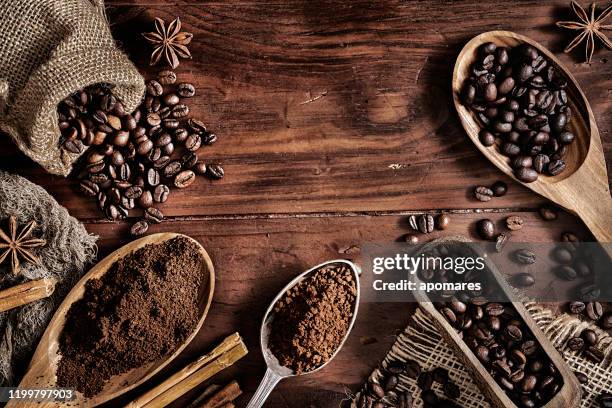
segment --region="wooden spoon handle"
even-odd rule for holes
[[[574,210],[583,221],[598,241],[604,243],[612,242],[612,199],[605,197],[599,200],[594,200],[588,204],[575,208]]]

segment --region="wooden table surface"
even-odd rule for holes
[[[106,0],[115,37],[144,74],[157,72],[147,66],[150,49],[139,33],[151,30],[154,16],[169,20],[179,16],[186,30],[193,33],[192,61],[183,62],[177,71],[180,80],[193,82],[199,90],[191,105],[193,116],[203,119],[220,137],[218,143],[201,151],[203,160],[223,162],[227,177],[215,183],[200,178],[192,188],[174,193],[162,208],[168,219],[150,232],[172,231],[190,234],[209,249],[219,280],[209,319],[195,341],[173,367],[187,363],[233,330],[241,332],[251,352],[217,381],[236,377],[250,395],[265,371],[259,348],[258,328],[268,301],[295,275],[314,264],[336,257],[359,259],[359,247],[367,241],[395,241],[408,231],[406,214],[446,211],[452,214],[452,226],[445,234],[467,234],[475,239],[474,223],[485,215],[499,222],[510,214],[520,214],[527,222],[514,241],[547,242],[558,240],[562,231],[571,230],[587,240],[590,236],[580,221],[566,213],[553,223],[540,220],[536,208],[546,201],[515,183],[487,162],[464,134],[451,104],[450,77],[456,55],[470,38],[483,31],[505,29],[527,35],[548,47],[567,65],[583,87],[599,125],[609,167],[612,148],[612,66],[610,53],[597,52],[591,65],[579,63],[583,53],[567,56],[561,50],[572,37],[553,25],[567,12],[567,1],[441,1],[337,1],[311,0],[206,2],[151,0]],[[414,305],[397,303],[363,304],[353,335],[335,361],[319,374],[283,382],[269,399],[269,407],[337,407],[347,392],[356,390],[389,349],[396,333],[406,325]],[[77,193],[76,182],[47,174],[17,151],[7,139],[0,138],[0,167],[23,175],[46,188],[70,213],[83,221],[90,232],[99,236],[100,257],[128,242],[129,222],[106,222],[91,201]],[[470,198],[473,185],[488,184],[501,179],[509,184],[508,195],[483,204]],[[140,388],[134,395],[149,387],[154,381]]]

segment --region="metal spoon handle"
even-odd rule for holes
[[[271,392],[278,383],[283,377],[282,377],[273,371],[268,368],[257,390],[251,399],[249,403],[246,408],[261,408]]]

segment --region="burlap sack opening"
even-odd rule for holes
[[[0,12],[0,21],[3,27],[0,33],[0,97],[5,105],[0,115],[0,128],[12,137],[20,149],[47,170],[52,173],[66,176],[70,172],[72,164],[79,156],[61,149],[57,113],[57,104],[68,95],[82,88],[99,83],[105,83],[112,86],[117,97],[123,101],[127,111],[132,111],[139,105],[144,93],[144,80],[127,56],[117,48],[106,19],[103,0],[4,0]]]

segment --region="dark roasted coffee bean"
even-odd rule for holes
[[[574,137],[573,133],[569,132],[570,131],[566,131],[560,133],[558,138],[559,142],[567,145],[572,143],[575,137]]]
[[[206,164],[203,162],[199,162],[192,166],[192,170],[197,174],[202,175],[206,174],[207,168]]]
[[[584,385],[588,384],[588,376],[581,372],[579,372],[575,371],[574,373],[580,384]]]
[[[165,185],[161,184],[154,188],[155,189],[153,193],[153,200],[157,203],[164,203],[167,199],[170,193],[170,189]]]
[[[146,90],[147,94],[154,97],[158,97],[162,95],[163,93],[163,87],[158,81],[154,80],[151,80],[147,82],[146,86]]]
[[[436,367],[432,372],[433,380],[438,383],[442,385],[446,385],[449,379],[449,371],[444,368],[440,367]]]
[[[547,171],[549,175],[554,176],[560,174],[565,170],[566,166],[566,165],[565,161],[561,159],[557,159],[550,162],[547,167]]]
[[[531,156],[519,155],[514,158],[512,162],[512,167],[515,169],[519,169],[524,167],[527,168],[532,167],[533,161],[532,157]]]
[[[426,391],[424,390],[429,390],[433,384],[433,378],[431,373],[429,372],[422,372],[419,376],[417,380],[417,384],[421,390]]]
[[[520,152],[520,147],[517,145],[513,143],[505,142],[501,147],[501,153],[507,156],[515,156],[519,154]]]
[[[145,234],[148,230],[149,225],[144,219],[133,224],[130,229],[130,232],[132,236],[140,236]]]
[[[537,377],[533,375],[526,375],[521,384],[521,391],[524,393],[529,393],[533,390],[534,390],[537,384]]]
[[[385,394],[383,387],[379,384],[374,382],[370,382],[369,384],[369,388],[372,395],[378,398],[382,398],[386,395]]]
[[[491,187],[491,191],[492,189],[494,197],[499,197],[504,196],[507,192],[508,188],[506,183],[501,181],[496,181]]]
[[[451,219],[450,215],[446,214],[441,214],[436,217],[436,226],[439,230],[443,230],[447,229],[450,225]]]
[[[525,287],[529,287],[534,285],[535,283],[535,279],[532,274],[528,273],[520,273],[516,275],[515,276],[513,280],[513,281],[515,285],[522,288]]]
[[[473,193],[475,198],[480,201],[485,202],[490,201],[493,196],[493,191],[490,189],[484,186],[479,186],[475,188]]]
[[[573,267],[566,265],[564,265],[559,267],[556,270],[557,275],[561,278],[565,280],[570,281],[575,280],[577,277],[577,273]]]
[[[161,156],[156,160],[154,161],[153,165],[156,170],[159,170],[164,168],[171,160],[169,156]],[[160,149],[160,153],[161,155],[161,151]]]
[[[206,133],[202,134],[202,143],[206,145],[211,145],[217,141],[217,135],[214,133]]]
[[[158,114],[154,112],[151,112],[147,114],[146,118],[146,122],[148,126],[155,127],[160,126],[161,122],[161,118]]]
[[[146,191],[143,191],[139,198],[137,200],[138,205],[145,210],[153,205],[153,198],[151,192],[148,190],[144,190]]]
[[[167,178],[172,178],[178,174],[181,171],[182,167],[181,162],[177,160],[175,160],[170,162],[163,168],[162,172],[164,177]]]
[[[519,342],[522,338],[522,332],[518,326],[513,325],[510,325],[506,326],[505,331],[504,333],[509,340],[515,341]]]
[[[601,303],[597,301],[593,301],[586,304],[585,312],[588,318],[595,321],[599,320],[602,317],[603,313],[603,307]]]
[[[592,275],[592,272],[590,267],[586,262],[585,260],[579,259],[575,261],[573,266],[577,273],[580,277],[588,277]],[[576,249],[572,247],[570,247],[574,250]]]
[[[580,299],[585,302],[591,302],[596,300],[600,296],[601,292],[600,288],[596,285],[591,283],[587,283],[578,287],[576,291],[577,294]]]
[[[444,308],[440,310],[442,314],[449,322],[454,324],[457,320],[456,314],[449,308]]]
[[[534,170],[530,168],[525,167],[521,167],[521,168],[515,170],[514,174],[519,180],[526,183],[530,183],[536,181],[538,177],[538,173]]]
[[[421,394],[421,398],[426,406],[434,406],[439,403],[439,399],[434,391],[430,389],[425,389],[427,390],[423,390]]]
[[[91,197],[96,197],[98,194],[100,190],[98,185],[93,182],[89,180],[82,180],[80,184],[80,189],[83,193],[84,194]]]
[[[548,156],[541,154],[537,154],[539,155],[536,155],[533,161],[533,168],[539,173],[543,173],[545,169],[549,168],[548,167],[548,163],[550,162],[550,158]]]
[[[172,137],[167,133],[162,133],[155,141],[154,146],[157,147],[162,147],[172,142]]]
[[[118,220],[120,216],[118,210],[116,206],[112,204],[111,204],[106,207],[105,214],[108,219],[112,221]]]
[[[421,233],[426,234],[431,233],[434,229],[435,222],[433,216],[428,214],[422,214],[424,215],[420,215],[417,219],[417,223],[418,229]]]
[[[416,379],[420,376],[421,372],[421,368],[417,361],[412,360],[408,360],[406,361],[405,370],[405,375],[409,377],[410,378]]]
[[[79,140],[68,140],[63,145],[64,149],[71,153],[78,154],[82,153],[84,151],[85,147],[81,141]]]
[[[177,76],[175,72],[170,70],[163,70],[158,73],[158,80],[160,84],[165,85],[170,85],[175,83],[177,78]]]
[[[394,375],[389,375],[386,379],[384,385],[385,392],[393,391],[397,386],[399,382],[398,377]]]
[[[576,314],[580,314],[584,312],[586,307],[585,303],[583,302],[578,301],[574,301],[569,303],[568,307],[571,313]]]
[[[166,155],[171,156],[175,150],[175,147],[173,143],[168,143],[168,144],[162,147],[161,150],[163,155]]]
[[[571,251],[567,248],[562,246],[557,246],[553,251],[553,255],[556,261],[560,263],[565,264],[571,263],[573,259],[573,255]]]
[[[612,312],[607,312],[602,316],[600,324],[602,329],[607,330],[612,329]]]
[[[207,171],[206,175],[211,178],[214,179],[220,179],[224,177],[224,170],[222,166],[218,164],[211,164],[207,166]]]
[[[479,136],[480,141],[483,145],[487,147],[491,146],[495,144],[495,137],[492,133],[484,129],[480,131]]]
[[[153,187],[157,186],[160,182],[160,176],[159,172],[155,169],[151,168],[147,170],[146,177],[147,184],[152,187]]]
[[[171,117],[179,119],[188,116],[190,111],[188,106],[184,104],[176,104],[172,109]]]
[[[142,156],[146,156],[153,148],[153,143],[150,139],[146,139],[142,141],[142,142],[138,144],[137,149],[137,153]]]
[[[195,174],[193,171],[189,170],[184,170],[179,173],[178,173],[174,179],[174,185],[178,188],[185,188],[192,184],[195,180]]]
[[[568,340],[567,345],[570,350],[574,351],[578,351],[583,349],[585,345],[585,340],[579,337],[573,337]]]
[[[178,93],[181,97],[188,98],[192,97],[194,96],[196,92],[195,88],[192,84],[188,83],[182,83],[178,85],[177,90],[178,88]]]
[[[544,205],[546,206],[541,206],[539,209],[539,213],[542,218],[543,219],[548,221],[555,220],[556,220],[558,216],[556,211],[552,208],[549,206]]]
[[[498,303],[490,303],[485,306],[485,310],[488,316],[499,316],[503,314],[505,310],[504,306],[502,304]]]
[[[148,207],[150,208],[147,208],[144,214],[145,219],[149,222],[157,224],[163,221],[164,217],[163,213],[158,209],[153,207]]]
[[[600,364],[603,360],[605,356],[603,351],[594,346],[589,346],[584,352],[585,357],[586,357],[592,362],[596,364]]]
[[[180,101],[180,99],[178,95],[173,93],[171,93],[164,96],[163,95],[162,102],[167,106],[172,106],[177,105]]]
[[[518,263],[525,265],[534,264],[536,261],[536,257],[535,253],[527,249],[519,249],[514,252],[514,260]]]
[[[513,231],[521,230],[524,224],[524,220],[519,216],[509,216],[506,220],[506,224],[507,228]]]
[[[396,375],[402,374],[405,370],[406,368],[406,364],[400,361],[394,360],[387,364],[386,370],[390,373]]]
[[[484,220],[480,220],[477,224],[477,230],[482,239],[488,240],[492,239],[495,235],[495,226],[493,222],[489,219],[482,219]]]
[[[191,152],[186,152],[181,158],[182,167],[186,169],[189,169],[193,167],[198,161],[197,155],[195,153]]]
[[[199,134],[193,133],[188,136],[188,137],[185,142],[185,146],[188,151],[194,152],[198,150],[200,148],[201,144],[201,137]]]
[[[156,162],[162,155],[161,148],[153,148],[149,153],[147,157],[150,162]]]
[[[177,119],[169,118],[165,119],[163,119],[162,124],[162,126],[166,129],[176,129],[179,127],[180,123]]]

